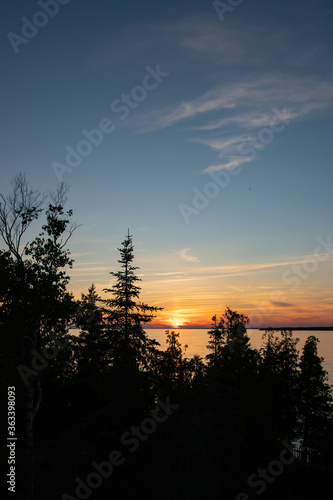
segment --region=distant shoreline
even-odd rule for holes
[[[262,331],[271,330],[280,331],[284,330],[309,331],[333,331],[333,326],[329,327],[292,327],[289,326],[285,327],[264,327],[260,328],[254,327],[247,327],[246,330],[258,330]],[[160,329],[167,330],[184,330],[189,329],[193,330],[196,329],[207,330],[211,330],[212,326],[183,326],[173,327],[149,326],[145,326],[144,329],[154,330],[155,329],[162,330]]]
[[[333,331],[333,327],[267,327],[265,328],[260,328],[258,329],[262,331],[269,330],[291,330],[302,331],[300,330],[309,331]]]

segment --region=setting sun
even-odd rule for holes
[[[178,319],[170,318],[170,324],[172,324],[173,328],[177,328],[182,326],[184,323],[185,322],[181,319]]]

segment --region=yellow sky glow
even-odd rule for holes
[[[333,255],[322,255],[315,272],[301,272],[301,279],[297,273],[297,269],[311,260],[311,256],[288,257],[274,260],[270,262],[237,263],[217,266],[205,265],[194,258],[190,258],[189,252],[173,253],[166,256],[147,257],[140,254],[138,275],[142,281],[140,299],[147,304],[165,308],[157,314],[153,324],[160,327],[209,326],[213,315],[221,316],[227,306],[249,316],[253,327],[286,325],[295,326],[326,326],[333,324],[332,306],[333,290],[331,280]],[[91,266],[78,263],[71,274],[74,291],[77,298],[94,282],[99,293],[104,298],[111,295],[102,292],[102,288],[110,288],[115,280],[108,273],[118,269],[96,264]]]

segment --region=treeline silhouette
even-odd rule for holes
[[[333,459],[332,397],[322,359],[318,354],[316,336],[309,336],[300,355],[291,331],[276,332],[269,330],[264,333],[260,350],[252,349],[246,329],[249,317],[227,308],[219,319],[215,315],[207,337],[208,356],[187,357],[176,331],[166,330],[166,349],[162,350],[158,342],[148,337],[144,327],[152,321],[161,308],[142,303],[134,259],[132,236],[128,233],[120,247],[119,272],[111,272],[115,284],[100,297],[93,283],[78,301],[68,290],[69,278],[65,271],[73,264],[67,244],[77,225],[72,223],[72,210],[65,211],[66,190],[63,185],[51,194],[45,209],[46,197],[31,188],[24,174],[13,178],[13,190],[9,195],[0,197],[0,233],[6,246],[0,253],[0,315],[1,383],[2,399],[6,400],[8,387],[14,387],[16,395],[16,498],[54,499],[89,498],[182,500],[189,499],[207,500],[224,499],[248,500],[254,498],[300,500],[311,498],[329,498]],[[40,234],[24,246],[22,242],[25,232],[44,216]],[[303,439],[303,447],[296,460],[290,444],[296,439]],[[2,435],[7,436],[7,415],[1,417]],[[79,335],[70,335],[69,326],[79,328]],[[11,499],[7,484],[4,490]]]

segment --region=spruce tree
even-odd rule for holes
[[[166,330],[166,343],[168,347],[164,353],[162,367],[162,376],[163,380],[167,382],[166,386],[170,389],[176,385],[182,383],[183,379],[183,354],[182,347],[179,341],[179,333],[172,330],[173,331]]]
[[[216,367],[219,359],[220,359],[223,345],[223,326],[221,322],[217,323],[217,318],[215,314],[212,318],[213,323],[212,324],[212,328],[207,332],[210,338],[208,342],[207,349],[212,352],[205,356],[207,361],[209,367]]]
[[[76,323],[80,328],[80,333],[76,340],[77,369],[79,376],[91,376],[104,373],[107,371],[110,362],[109,355],[109,346],[106,332],[107,327],[104,315],[106,310],[100,305],[101,299],[96,291],[96,287],[93,283],[88,289],[88,294],[81,294],[81,299],[78,303]]]
[[[141,287],[136,284],[142,280],[136,276],[135,271],[139,268],[132,265],[134,259],[132,237],[129,232],[122,244],[122,248],[118,248],[121,257],[118,262],[121,268],[118,272],[110,272],[110,274],[116,278],[116,283],[109,289],[104,289],[104,291],[113,295],[113,298],[106,299],[105,303],[108,307],[108,317],[110,341],[114,366],[120,369],[121,371],[126,370],[127,374],[135,372],[139,370],[144,371],[151,369],[157,354],[157,350],[158,342],[149,338],[142,326],[150,322],[156,317],[155,313],[163,308],[148,305],[139,301]]]

